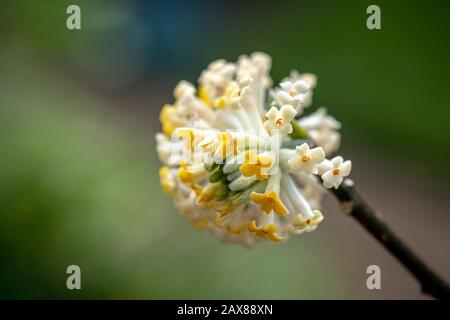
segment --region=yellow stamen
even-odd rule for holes
[[[340,170],[341,169],[337,168],[332,171],[332,172],[334,176],[335,176],[339,175],[340,171]]]
[[[160,121],[162,125],[162,128],[163,132],[166,136],[170,136],[175,129],[176,129],[176,125],[173,120],[172,118],[176,113],[176,109],[174,106],[166,104],[163,107],[160,114]]]
[[[211,99],[208,94],[205,87],[204,86],[200,86],[198,90],[198,96],[201,101],[205,103],[208,107],[212,108],[213,107]]]
[[[188,184],[192,184],[194,181],[194,176],[192,172],[187,167],[186,163],[183,161],[181,161],[180,164],[180,169],[178,172],[178,176],[182,182]]]
[[[238,142],[236,138],[232,138],[230,134],[222,132],[218,134],[218,138],[220,142],[221,142],[219,151],[220,155],[224,158],[230,155],[235,155],[239,154],[238,146]]]
[[[277,193],[276,192],[272,192],[263,194],[252,192],[250,195],[250,199],[254,202],[258,204],[260,204],[261,210],[268,214],[273,210],[274,211],[280,216],[284,216],[288,213],[282,202],[281,202]]]
[[[224,108],[230,103],[233,98],[233,97],[241,95],[240,94],[239,89],[237,88],[235,84],[231,83],[232,84],[228,85],[224,92],[224,95],[215,100],[214,106],[217,108]]]
[[[240,170],[242,174],[246,177],[250,177],[254,175],[260,181],[264,180],[268,178],[267,170],[272,167],[272,157],[268,156],[260,155],[256,155],[250,150],[245,153],[245,163],[240,166]]]
[[[244,228],[242,226],[238,226],[234,228],[228,225],[225,228],[228,232],[232,234],[236,234],[238,235],[243,233],[244,232]]]
[[[160,181],[163,191],[169,194],[173,194],[175,189],[175,183],[169,179],[170,168],[164,166],[160,168],[159,173],[160,177]]]
[[[200,205],[207,207],[212,207],[214,204],[214,195],[217,190],[221,185],[220,183],[215,183],[217,184],[212,184],[203,189],[199,195],[197,200]]]
[[[195,173],[187,167],[186,163],[182,160],[180,163],[180,169],[178,172],[178,176],[180,180],[181,181],[189,186],[196,193],[197,197],[202,191],[201,187],[195,183]]]
[[[225,97],[224,98],[223,96],[219,98],[215,101],[214,106],[217,108],[224,108],[226,106],[226,102]]]
[[[184,140],[185,140],[187,147],[191,150],[189,151],[194,152],[194,138],[195,140],[194,130],[190,129],[179,129],[175,132]]]
[[[266,226],[260,227],[257,226],[255,220],[253,220],[248,223],[247,227],[248,231],[252,232],[253,233],[257,236],[263,238],[268,238],[273,241],[276,242],[281,241],[283,238],[278,235],[277,234],[276,226],[274,224],[270,224]]]

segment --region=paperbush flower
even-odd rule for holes
[[[323,219],[320,209],[320,201],[325,188],[338,188],[344,177],[350,174],[351,163],[338,156],[330,160],[324,159],[338,149],[340,141],[340,123],[326,113],[325,107],[301,118],[304,109],[310,106],[317,77],[311,74],[301,74],[294,71],[273,90],[270,76],[271,58],[263,53],[254,53],[249,56],[241,56],[236,63],[219,60],[211,64],[201,74],[197,87],[186,81],[181,81],[174,90],[174,103],[163,107],[160,116],[163,132],[156,135],[158,154],[164,165],[160,170],[160,179],[163,190],[173,197],[177,209],[196,226],[201,229],[207,229],[224,241],[250,245],[268,240],[278,242],[287,238],[291,235],[314,230]]]

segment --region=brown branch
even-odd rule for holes
[[[332,192],[339,201],[344,212],[356,219],[371,234],[408,269],[421,285],[423,292],[429,294],[438,299],[450,299],[450,289],[445,280],[441,278],[414,253],[394,232],[382,219],[378,213],[373,210],[354,188],[353,183],[350,179],[345,179],[338,189],[332,189]]]

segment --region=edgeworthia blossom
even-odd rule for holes
[[[302,110],[303,108],[309,100],[309,96],[311,91],[311,87],[306,81],[302,80],[297,80],[293,82],[287,80],[279,84],[281,88],[277,91],[276,95],[276,99],[279,104],[284,105],[286,104],[294,106],[297,111]]]
[[[310,106],[317,81],[314,75],[294,71],[273,90],[270,76],[271,58],[263,53],[254,53],[249,56],[241,56],[236,63],[219,60],[210,64],[201,74],[197,87],[186,81],[181,81],[174,90],[174,103],[163,107],[160,116],[163,132],[156,135],[158,155],[164,164],[159,173],[163,190],[173,198],[178,211],[200,229],[206,229],[224,241],[250,245],[265,241],[283,241],[292,235],[314,230],[323,219],[319,204],[325,188],[337,188],[350,171],[351,163],[338,156],[330,160],[325,158],[338,149],[340,141],[340,123],[326,113],[324,108],[302,117],[303,109]]]
[[[293,129],[291,123],[297,113],[293,106],[287,104],[279,109],[276,107],[272,107],[265,115],[267,119],[264,123],[264,126],[270,134],[273,129],[279,130],[281,134],[285,134],[284,135],[292,133]]]
[[[297,146],[296,149],[297,157],[290,158],[288,161],[290,168],[293,172],[303,172],[308,175],[317,174],[318,172],[317,165],[323,162],[325,158],[325,153],[322,147],[318,147],[311,149],[307,143],[303,143],[301,146]]]
[[[320,169],[321,175],[323,182],[324,188],[331,188],[333,187],[337,189],[342,182],[344,177],[348,176],[351,170],[351,160],[344,161],[341,156],[337,156],[331,160],[327,160],[323,161],[320,165]]]

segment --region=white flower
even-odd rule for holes
[[[199,79],[200,88],[199,89],[199,96],[202,101],[209,105],[212,105],[218,97],[222,96],[227,87],[232,80],[236,69],[235,65],[224,60],[221,59],[214,62],[209,65],[207,70],[203,71]]]
[[[301,74],[296,70],[292,70],[290,73],[289,77],[288,77],[282,80],[285,81],[289,81],[294,82],[299,80],[304,81],[309,85],[311,89],[315,88],[317,84],[317,76],[311,73],[301,73]]]
[[[254,53],[249,56],[241,56],[236,64],[222,60],[211,63],[201,74],[197,87],[186,81],[180,81],[173,93],[175,101],[162,107],[160,118],[163,132],[156,135],[157,152],[164,165],[159,172],[162,189],[171,196],[178,211],[198,228],[208,230],[223,241],[248,245],[266,241],[282,241],[293,235],[315,230],[323,218],[320,208],[320,201],[325,188],[336,187],[350,171],[350,162],[338,157],[330,161],[325,159],[325,152],[337,149],[340,136],[337,131],[341,125],[322,109],[306,117],[295,120],[304,107],[310,104],[316,82],[315,75],[292,73],[290,78],[282,82],[272,99],[266,97],[268,93],[272,93],[270,76],[271,58],[264,53]],[[298,146],[300,137],[304,137],[308,141]],[[315,174],[322,174],[323,186],[320,180]],[[317,146],[311,149],[307,143]],[[295,133],[292,124],[296,125]]]
[[[307,143],[303,143],[302,145],[296,147],[297,156],[288,160],[289,166],[293,172],[303,172],[310,175],[318,173],[317,165],[323,161],[324,161],[325,155],[324,151],[322,147],[318,147],[311,149]]]
[[[260,52],[255,52],[249,56],[244,55],[240,56],[237,63],[238,67],[237,77],[239,81],[243,78],[250,77],[256,81],[256,82],[261,81],[260,84],[264,89],[271,85],[272,82],[270,78],[269,73],[271,66],[272,62],[270,56],[264,53]]]
[[[195,88],[190,82],[183,80],[179,82],[175,88],[173,94],[176,99],[178,99],[185,95],[193,95],[196,93],[196,89]]]
[[[246,78],[251,78],[252,80],[250,87],[252,91],[253,98],[257,106],[259,112],[261,113],[265,110],[263,105],[265,100],[266,90],[272,83],[269,73],[272,63],[270,55],[260,52],[254,52],[249,56],[243,55],[239,57],[237,64],[238,68],[236,77],[238,82],[240,82]]]
[[[320,164],[319,169],[320,174],[323,181],[324,188],[330,188],[334,187],[336,190],[342,182],[344,177],[349,176],[351,169],[351,161],[348,160],[344,162],[343,158],[341,156],[337,156],[331,160],[326,160]]]
[[[281,109],[275,108],[277,107],[272,107],[265,115],[267,119],[264,123],[264,126],[269,133],[274,129],[278,129],[280,133],[285,135],[291,133],[293,129],[291,123],[297,113],[295,109],[290,105],[284,105]]]
[[[302,107],[307,108],[305,107],[309,107],[312,103],[313,95],[313,89],[316,87],[317,83],[317,76],[311,73],[304,73],[300,74],[297,70],[292,70],[289,77],[285,78],[282,82],[289,81],[293,82],[293,83],[297,81],[303,81],[307,83],[309,85],[310,89],[308,93],[303,97]]]
[[[298,80],[294,82],[288,81],[281,82],[280,85],[281,89],[276,92],[276,100],[279,104],[283,105],[288,104],[293,106],[297,111],[301,112],[310,94],[311,87],[307,82],[302,80]]]

